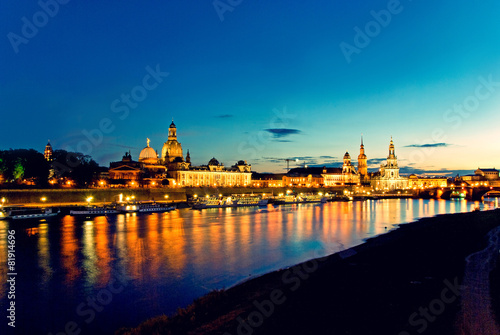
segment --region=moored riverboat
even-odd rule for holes
[[[70,211],[70,215],[81,216],[79,215],[90,216],[98,216],[112,214],[116,214],[120,212],[115,208],[105,207],[92,206],[94,207],[83,207],[71,210]]]
[[[237,196],[220,197],[216,197],[200,198],[193,204],[192,208],[195,209],[217,208],[238,207],[261,206],[265,206],[269,203],[269,199],[264,199],[260,196],[246,195],[235,195]]]
[[[22,220],[33,219],[42,219],[54,217],[60,214],[60,210],[58,209],[56,210],[52,208],[13,208],[11,209],[3,209],[1,217],[4,219]]]
[[[118,212],[123,213],[134,213],[139,211],[139,205],[135,203],[127,203],[125,204],[118,204],[116,208]]]
[[[167,205],[155,203],[144,203],[139,205],[138,213],[149,213],[162,212],[166,212],[171,211],[176,209],[176,206],[171,205]]]

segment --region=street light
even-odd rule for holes
[[[92,198],[94,197],[90,196],[86,198],[86,202],[88,203],[88,206],[90,206],[90,202],[94,199]]]
[[[45,202],[47,200],[46,197],[42,197],[40,200],[43,202]]]

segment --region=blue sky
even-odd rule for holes
[[[283,171],[285,164],[271,161],[265,157],[300,158],[299,164],[337,165],[347,149],[354,158],[359,152],[360,134],[364,134],[366,153],[374,169],[386,155],[392,134],[400,164],[406,170],[471,170],[479,167],[500,167],[499,131],[500,111],[500,34],[498,1],[384,1],[322,1],[306,2],[241,0],[199,1],[66,1],[7,1],[0,4],[0,32],[3,37],[0,47],[0,105],[2,109],[0,148],[34,148],[41,151],[49,138],[54,147],[84,151],[103,165],[118,159],[129,149],[135,159],[150,137],[152,146],[160,152],[173,116],[178,128],[178,137],[185,151],[190,149],[193,164],[204,164],[213,156],[228,165],[245,158],[258,171]],[[357,51],[346,56],[342,45]],[[145,77],[156,71],[161,73],[157,78]],[[40,14],[44,6],[51,15]],[[85,132],[96,135],[91,142]],[[131,95],[128,106],[122,99]],[[38,31],[29,31],[30,24]]]

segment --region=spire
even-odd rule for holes
[[[391,139],[389,147],[389,158],[394,159],[395,159],[395,148],[394,143],[391,135]]]
[[[151,146],[150,145],[150,140],[151,139],[147,138],[147,147]]]
[[[44,152],[44,156],[47,161],[51,161],[52,159],[53,150],[49,139],[48,142],[45,148]]]
[[[363,135],[361,132],[361,146],[364,146],[363,141]]]

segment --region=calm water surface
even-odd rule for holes
[[[387,232],[398,224],[438,214],[471,211],[478,203],[463,201],[392,199],[374,201],[340,202],[259,208],[208,209],[200,211],[184,209],[167,213],[121,215],[83,219],[67,216],[48,222],[36,222],[25,223],[0,221],[0,305],[2,312],[2,330],[6,324],[7,292],[7,230],[15,229],[16,243],[16,334],[70,334],[81,328],[80,334],[111,334],[121,326],[134,326],[152,316],[171,313],[211,290],[231,286],[246,279],[313,258],[333,253],[362,243],[364,239]],[[479,204],[483,208],[497,207],[499,202]]]

